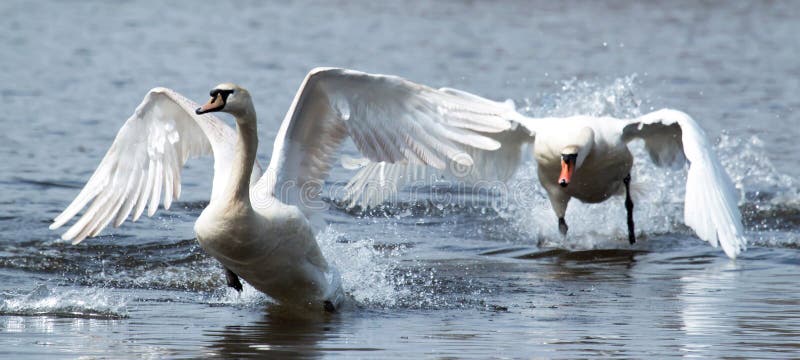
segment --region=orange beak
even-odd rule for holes
[[[207,103],[200,107],[195,110],[198,115],[203,114],[209,112],[220,110],[225,105],[224,101],[220,95],[216,95],[211,98]]]
[[[573,173],[574,169],[574,165],[573,161],[565,161],[563,158],[561,161],[562,168],[558,183],[562,187],[566,187],[570,183]]]

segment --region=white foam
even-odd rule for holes
[[[534,161],[529,160],[514,177],[511,188],[530,190],[515,193],[509,201],[510,207],[499,212],[520,230],[540,245],[576,249],[589,249],[628,246],[623,197],[614,197],[600,204],[585,204],[575,200],[570,202],[566,217],[570,227],[568,239],[563,239],[558,232],[557,221],[545,193],[537,179]],[[672,170],[655,167],[644,152],[641,142],[634,142],[629,145],[635,157],[632,179],[637,235],[659,233],[692,233],[683,224],[683,202],[685,190],[686,169]],[[789,176],[779,172],[769,159],[763,143],[757,136],[739,137],[722,134],[717,140],[715,150],[744,200],[744,194],[754,194],[757,202],[760,193],[767,192],[768,204],[756,204],[759,211],[766,205],[800,208],[800,196],[796,182]],[[532,116],[564,116],[583,114],[629,118],[641,115],[640,106],[643,102],[635,96],[635,75],[615,80],[607,86],[574,80],[564,81],[560,93],[543,95],[534,101],[526,100],[522,110]]]
[[[509,220],[517,229],[530,236],[532,241],[546,247],[558,247],[576,250],[628,246],[626,216],[623,197],[614,197],[600,204],[585,204],[575,200],[570,202],[566,217],[570,229],[568,238],[564,239],[558,231],[557,221],[545,192],[537,178],[535,161],[529,159],[515,175],[510,188],[515,190],[509,201],[509,209],[500,211],[501,215]],[[543,95],[536,102],[527,100],[523,111],[533,116],[569,116],[578,114],[630,118],[641,115],[639,107],[642,102],[634,95],[636,74],[627,77],[616,79],[609,85],[600,85],[574,79],[563,82],[559,93]],[[637,228],[637,234],[679,230],[674,221],[681,218],[682,210],[683,186],[686,174],[685,170],[676,171],[656,168],[650,162],[644,151],[642,144],[631,144],[635,159],[632,186]]]
[[[767,192],[771,195],[767,203],[773,205],[783,205],[796,207],[800,206],[800,195],[797,182],[790,176],[780,172],[768,157],[764,142],[756,134],[748,137],[734,137],[724,132],[719,138],[715,149],[719,156],[721,161],[737,188],[744,189],[749,193],[753,193],[757,196],[763,192]]]
[[[551,116],[592,115],[597,116],[606,115],[621,118],[635,117],[640,115],[639,107],[641,102],[635,95],[635,84],[637,76],[635,74],[622,78],[615,79],[610,85],[601,85],[584,81],[579,81],[575,78],[561,82],[561,92],[553,94],[540,94],[536,100],[524,99],[521,111],[533,116],[540,117]]]
[[[394,305],[399,297],[403,297],[403,290],[396,287],[391,276],[396,266],[386,258],[398,255],[393,251],[387,254],[383,254],[374,248],[375,240],[370,238],[355,239],[349,238],[344,241],[337,241],[345,238],[345,234],[335,230],[331,225],[317,235],[317,239],[323,253],[329,263],[340,271],[343,289],[352,299],[361,304],[378,305],[386,307],[390,307]]]
[[[17,294],[5,294],[0,302],[0,314],[9,315],[46,315],[70,317],[109,318],[123,318],[128,316],[127,305],[127,298],[114,294],[113,296],[108,290],[101,288],[67,288],[55,286],[51,288],[43,284],[38,286],[30,292]]]
[[[336,230],[332,226],[328,226],[317,234],[317,240],[321,250],[329,264],[339,270],[342,282],[342,286],[346,294],[359,305],[387,307],[394,306],[398,298],[403,295],[403,290],[397,289],[392,278],[394,267],[393,262],[387,260],[387,256],[374,248],[374,239],[367,238],[361,239],[353,239],[349,238],[344,241],[338,241],[345,238],[345,234]],[[268,297],[243,281],[243,289],[241,293],[229,288],[213,292],[205,301],[211,304],[251,307],[260,307],[274,302]],[[391,251],[388,256],[393,257]]]
[[[234,289],[224,285],[224,288],[218,291],[213,292],[211,296],[203,301],[207,303],[217,305],[225,305],[248,308],[260,308],[266,305],[275,303],[275,301],[263,293],[254,288],[245,281],[242,281],[242,291],[239,292]]]

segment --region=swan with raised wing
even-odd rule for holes
[[[631,172],[633,156],[628,147],[629,142],[641,138],[652,161],[659,166],[682,166],[689,163],[684,204],[684,221],[699,237],[715,247],[719,245],[731,259],[747,248],[735,188],[716,156],[703,131],[691,117],[681,111],[664,109],[632,119],[618,119],[609,117],[581,116],[541,118],[529,118],[513,111],[513,103],[499,103],[459,90],[443,88],[444,91],[474,102],[506,109],[513,126],[505,131],[485,135],[503,143],[499,152],[472,148],[469,152],[475,165],[466,171],[452,171],[460,166],[450,166],[443,171],[416,164],[393,164],[369,161],[361,164],[363,168],[348,182],[346,199],[349,205],[374,206],[383,201],[401,186],[418,180],[422,181],[431,178],[431,174],[469,183],[491,180],[508,181],[519,165],[521,148],[525,143],[531,143],[539,180],[546,191],[552,207],[557,216],[559,231],[566,236],[568,228],[565,218],[568,202],[573,198],[589,203],[602,202],[615,195],[624,195],[627,215],[628,240],[632,245],[636,240],[632,199],[630,193]]]
[[[256,116],[250,92],[234,84],[221,84],[210,91],[210,101],[201,107],[170,89],[152,89],[120,130],[103,160],[78,196],[53,222],[52,229],[62,226],[88,206],[81,216],[61,237],[74,243],[96,235],[110,223],[119,227],[131,214],[135,222],[147,206],[149,217],[154,214],[163,196],[165,209],[180,195],[180,169],[189,157],[210,154],[214,155],[214,174],[210,201],[195,223],[195,232],[202,248],[225,266],[232,286],[241,278],[279,302],[291,306],[331,310],[337,307],[343,296],[338,273],[324,258],[316,241],[312,215],[322,203],[318,196],[322,182],[329,171],[340,145],[348,135],[362,154],[373,161],[418,163],[442,169],[451,159],[469,167],[473,159],[461,154],[464,149],[496,150],[501,144],[483,135],[506,130],[510,125],[502,111],[396,77],[363,73],[344,69],[321,68],[310,71],[301,85],[277,134],[269,166],[262,176],[256,161],[257,139]],[[227,112],[235,117],[236,131],[214,116],[211,112]]]

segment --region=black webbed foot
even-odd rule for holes
[[[568,229],[568,227],[564,218],[562,217],[561,216],[558,220],[559,229],[560,233],[564,236],[566,236]]]
[[[569,226],[567,226],[567,221],[562,218],[558,218],[558,231],[562,232],[561,233],[561,235],[567,236],[567,230],[569,230]]]
[[[325,301],[324,302],[324,308],[325,312],[332,313],[336,312],[336,308],[335,306],[331,301],[327,300]]]
[[[228,286],[233,288],[239,292],[243,291],[243,287],[239,279],[238,275],[226,267],[223,269],[225,270],[226,282]]]

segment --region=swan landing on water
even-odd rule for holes
[[[442,169],[450,160],[469,167],[473,162],[463,151],[491,151],[500,148],[500,143],[484,135],[508,130],[511,126],[505,109],[467,99],[392,76],[374,75],[343,69],[321,68],[310,71],[301,85],[278,131],[269,165],[263,175],[256,161],[257,139],[255,110],[249,92],[234,84],[221,84],[210,91],[210,101],[201,107],[179,94],[163,87],[151,90],[122,127],[102,161],[83,189],[68,207],[54,219],[51,230],[62,226],[88,206],[81,216],[61,237],[76,244],[99,233],[110,223],[119,227],[130,215],[135,222],[147,208],[148,217],[155,213],[163,196],[163,207],[168,208],[181,193],[181,168],[189,157],[213,154],[214,172],[210,202],[195,223],[195,232],[202,248],[225,266],[230,285],[235,286],[239,277],[282,304],[304,308],[334,310],[344,297],[337,271],[324,258],[316,241],[312,218],[315,206],[320,204],[319,190],[331,167],[341,143],[349,136],[363,155],[372,161],[417,164]],[[234,115],[236,131],[209,113],[222,111]]]
[[[509,130],[485,135],[502,143],[501,149],[494,151],[476,149],[468,151],[475,164],[469,171],[454,173],[452,165],[444,171],[432,170],[423,165],[398,163],[392,164],[370,161],[351,161],[362,169],[348,182],[346,201],[350,207],[358,205],[365,207],[378,205],[388,198],[401,186],[417,181],[424,181],[435,175],[458,181],[475,184],[488,181],[508,181],[520,163],[522,145],[531,142],[539,180],[548,195],[552,207],[557,216],[559,231],[566,236],[568,228],[565,217],[568,202],[572,197],[588,203],[599,203],[616,194],[624,195],[627,214],[628,238],[632,245],[635,241],[633,202],[630,196],[630,173],[634,158],[627,145],[631,140],[642,139],[652,161],[659,166],[682,166],[688,162],[689,166],[686,185],[684,208],[684,221],[699,237],[715,247],[720,246],[731,259],[747,248],[735,188],[713,151],[703,131],[691,117],[680,111],[665,109],[649,113],[634,119],[619,119],[608,117],[578,116],[558,118],[529,118],[514,111],[513,102],[498,103],[461,90],[442,88],[441,90],[474,102],[506,108],[511,114],[509,118],[513,126]]]

